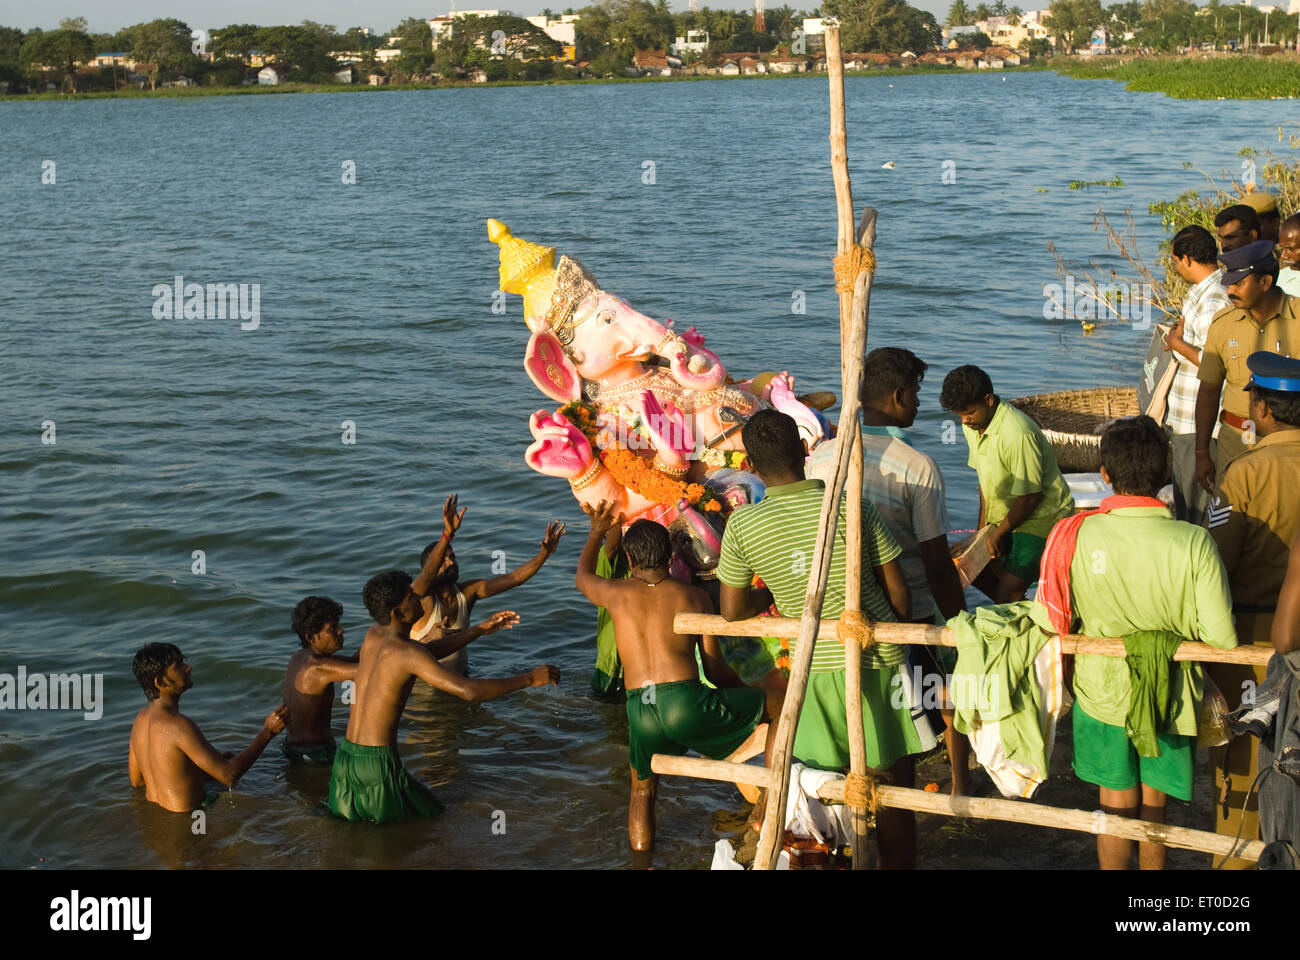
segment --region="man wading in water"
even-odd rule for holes
[[[612,620],[627,693],[631,787],[628,820],[629,839],[633,850],[646,851],[653,847],[655,830],[654,805],[658,782],[649,765],[653,754],[683,755],[689,748],[714,759],[726,759],[748,740],[759,722],[780,716],[783,692],[746,687],[724,661],[716,636],[677,634],[673,624],[677,613],[714,613],[712,603],[704,589],[678,582],[667,574],[672,552],[666,528],[649,520],[638,520],[623,534],[622,547],[631,569],[629,579],[611,580],[596,576],[596,556],[608,530],[617,524],[613,505],[603,500],[596,509],[582,505],[591,518],[590,532],[578,563],[576,586],[593,604],[607,608]],[[698,646],[705,676],[721,689],[709,689],[700,680],[695,654]],[[776,724],[769,725],[764,762],[770,762]]]

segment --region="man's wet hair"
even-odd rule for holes
[[[368,611],[377,624],[386,625],[390,623],[393,609],[402,603],[412,583],[411,577],[403,571],[392,570],[372,577],[366,584],[363,590],[363,601]]]
[[[429,557],[437,547],[440,540],[435,540],[428,544],[421,552],[419,562],[422,569],[427,562]],[[446,556],[454,556],[454,551],[449,543]]]
[[[308,647],[310,638],[330,623],[337,623],[342,616],[343,608],[340,604],[330,598],[321,596],[308,596],[299,602],[294,609],[292,616],[292,628],[299,637],[303,648]]]
[[[806,459],[806,453],[796,423],[789,415],[771,409],[757,411],[747,422],[742,431],[742,441],[750,464],[759,474],[801,473]]]
[[[908,349],[893,347],[882,347],[869,352],[864,361],[862,396],[864,402],[869,403],[883,402],[892,396],[896,390],[907,390],[923,381],[927,365]]]
[[[1155,497],[1167,483],[1170,467],[1170,443],[1167,433],[1150,417],[1145,415],[1117,420],[1103,432],[1100,444],[1100,458],[1116,494]]]
[[[962,365],[949,372],[945,378],[941,389],[940,404],[946,411],[963,411],[983,401],[986,396],[993,393],[993,385],[987,373],[976,365]]]
[[[1260,231],[1260,219],[1258,214],[1251,206],[1244,204],[1236,204],[1227,207],[1217,213],[1214,219],[1215,227],[1221,227],[1235,220],[1239,222],[1244,230],[1253,231],[1258,235]]]
[[[1177,258],[1188,257],[1195,263],[1203,265],[1216,265],[1219,251],[1215,237],[1203,227],[1196,225],[1190,225],[1181,229],[1174,235],[1171,246],[1172,255]]]
[[[1253,385],[1250,392],[1267,406],[1272,415],[1279,423],[1292,428],[1300,428],[1300,393],[1265,388]]]
[[[654,570],[667,565],[671,557],[671,547],[668,531],[659,523],[641,518],[633,523],[622,536],[622,548],[631,566],[642,570]]]
[[[135,654],[132,665],[133,673],[141,685],[147,698],[151,701],[159,699],[160,694],[156,682],[161,680],[170,666],[182,662],[184,658],[179,648],[173,644],[160,642],[146,645]]]

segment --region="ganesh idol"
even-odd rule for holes
[[[576,259],[556,255],[556,249],[519,239],[500,220],[487,221],[489,239],[499,247],[499,289],[522,296],[524,319],[530,333],[523,364],[529,377],[544,395],[561,405],[556,411],[538,410],[529,421],[534,441],[524,454],[527,464],[538,472],[568,480],[574,496],[582,503],[614,502],[628,524],[639,517],[655,520],[669,529],[675,548],[697,574],[716,565],[722,520],[733,507],[762,498],[762,483],[745,469],[741,429],[752,414],[769,405],[792,416],[811,449],[829,433],[829,425],[817,409],[796,399],[790,375],[766,373],[743,382],[732,381],[720,359],[705,347],[705,339],[694,327],[678,333],[671,320],[660,324],[599,287],[591,273]],[[818,406],[827,406],[835,397],[822,394]]]

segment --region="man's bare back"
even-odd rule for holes
[[[133,786],[145,785],[146,799],[174,812],[187,812],[200,806],[204,798],[202,771],[187,755],[179,745],[180,738],[202,737],[191,720],[178,712],[169,711],[156,702],[147,705],[139,711],[133,724],[130,739],[129,762]]]
[[[286,669],[283,691],[283,700],[290,710],[291,720],[286,735],[288,742],[295,745],[324,743],[334,740],[331,725],[332,709],[335,697],[335,683],[354,679],[357,672],[357,662],[318,654],[309,648],[303,648],[293,655]]]
[[[409,640],[411,627],[422,614],[420,599],[411,588],[411,580],[398,571],[373,578],[367,589],[380,580],[389,579],[393,590],[404,580],[402,600],[387,610],[389,619],[385,624],[376,623],[368,629],[361,648],[357,668],[355,695],[346,735],[348,740],[359,746],[395,746],[397,726],[416,677],[423,679],[433,687],[470,702],[492,699],[525,687],[558,683],[559,673],[554,667],[545,665],[519,677],[496,679],[470,679],[444,668],[426,645]]]
[[[136,655],[132,668],[151,702],[136,715],[131,731],[128,756],[129,779],[133,787],[145,786],[146,799],[174,812],[187,812],[201,805],[204,797],[202,774],[232,787],[277,734],[284,729],[290,712],[283,703],[269,715],[252,743],[236,756],[223,755],[208,742],[196,724],[179,711],[179,697],[192,686],[191,669],[175,645],[158,643],[145,646]]]
[[[681,635],[674,630],[673,621],[678,613],[713,613],[712,602],[703,589],[681,583],[669,577],[653,585],[634,577],[626,580],[607,581],[603,598],[614,624],[616,644],[623,666],[626,689],[631,689],[651,684],[697,679],[699,674],[694,652],[701,642],[700,635]]]

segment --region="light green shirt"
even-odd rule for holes
[[[1039,428],[1028,416],[1005,401],[1000,402],[987,428],[981,433],[963,425],[970,452],[967,464],[976,469],[985,507],[985,523],[998,524],[1006,517],[1013,502],[1022,495],[1041,493],[1042,499],[1036,509],[1014,532],[1031,534],[1045,539],[1056,522],[1074,511],[1074,502],[1067,485],[1059,470],[1054,452]]]
[[[1237,646],[1227,576],[1213,541],[1206,530],[1175,519],[1162,507],[1130,507],[1087,518],[1081,524],[1071,568],[1072,610],[1080,633],[1093,637],[1120,638],[1140,630],[1167,630],[1189,640],[1198,640],[1223,650]],[[1123,657],[1080,655],[1076,657],[1074,688],[1079,705],[1092,717],[1104,723],[1123,727],[1129,704],[1129,669]],[[1202,693],[1202,668],[1198,665],[1187,671],[1173,670],[1172,732],[1189,736],[1197,733],[1197,705]]]
[[[722,584],[740,588],[750,587],[756,574],[771,592],[779,612],[786,617],[801,617],[812,567],[825,485],[821,480],[804,480],[797,483],[768,487],[762,501],[735,509],[728,519],[721,546],[717,575]],[[897,558],[902,550],[871,503],[863,499],[861,520],[862,538],[861,593],[863,612],[871,619],[893,621],[897,619],[871,569]],[[823,620],[837,618],[844,608],[845,584],[845,513],[842,499],[831,565],[822,611]],[[843,670],[845,653],[840,643],[821,641],[815,646],[811,669],[815,671]],[[882,642],[864,653],[862,662],[865,667],[893,666],[907,658],[904,648]],[[792,639],[790,646],[792,654],[796,645]]]

